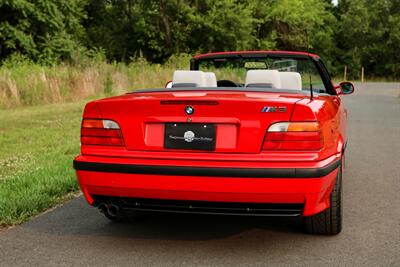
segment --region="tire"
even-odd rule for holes
[[[330,207],[324,211],[315,215],[304,218],[305,232],[310,234],[327,235],[336,235],[340,233],[342,229],[342,169],[340,164],[338,168],[339,169],[335,184],[330,196]]]

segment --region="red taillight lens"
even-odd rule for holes
[[[85,119],[82,121],[81,136],[81,144],[84,145],[112,146],[124,146],[123,138],[122,133],[118,124],[112,120],[92,119]]]
[[[311,151],[320,150],[323,146],[323,140],[318,122],[280,122],[282,123],[277,123],[270,126],[266,135],[263,146],[263,150],[313,150]]]

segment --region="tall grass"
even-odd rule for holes
[[[167,81],[171,80],[173,71],[177,69],[189,69],[190,56],[182,55],[177,57],[171,57],[170,60],[163,65],[149,63],[143,59],[139,59],[129,64],[119,63],[109,63],[94,61],[85,61],[80,64],[52,66],[42,66],[29,62],[18,62],[18,64],[7,64],[0,67],[0,109],[7,109],[20,106],[27,106],[66,102],[82,100],[92,96],[109,95],[113,95],[142,88],[154,88],[163,87]]]

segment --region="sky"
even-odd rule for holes
[[[332,1],[336,6],[338,4],[338,0],[332,0]]]

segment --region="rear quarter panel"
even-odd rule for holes
[[[337,96],[317,96],[312,100],[308,99],[304,99],[296,103],[291,120],[292,121],[319,121],[324,141],[324,148],[320,153],[320,160],[341,152],[344,144],[346,128],[346,115],[342,106],[341,99]]]

